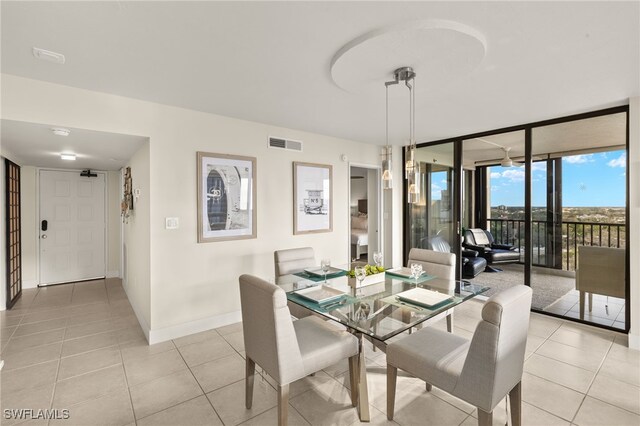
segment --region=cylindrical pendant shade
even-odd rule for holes
[[[392,160],[392,151],[391,146],[388,145],[382,148],[382,179],[383,189],[392,189],[393,185]]]

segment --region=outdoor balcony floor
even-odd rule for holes
[[[532,309],[556,314],[571,318],[579,318],[579,292],[575,290],[575,279],[570,272],[534,267],[532,278],[532,286],[533,292]],[[590,313],[586,305],[583,320],[624,330],[625,312],[625,301],[622,299],[593,294],[593,307]],[[467,280],[473,283],[487,286],[491,288],[484,296],[489,296],[502,290],[517,285],[524,284],[524,265],[518,264],[497,265],[503,272],[483,272],[473,279]]]

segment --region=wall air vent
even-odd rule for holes
[[[273,137],[269,137],[268,142],[268,147],[270,148],[283,149],[293,151],[302,152],[303,148],[303,143],[300,141],[290,140],[282,138]]]

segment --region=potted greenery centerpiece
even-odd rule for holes
[[[385,280],[385,268],[382,266],[378,266],[366,264],[367,265],[354,265],[347,273],[349,284],[352,287],[361,287],[381,282]],[[362,267],[360,279],[358,279],[358,269]]]

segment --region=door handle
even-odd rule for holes
[[[46,220],[42,220],[41,223],[41,230],[43,231],[47,231],[48,227],[48,221]]]

